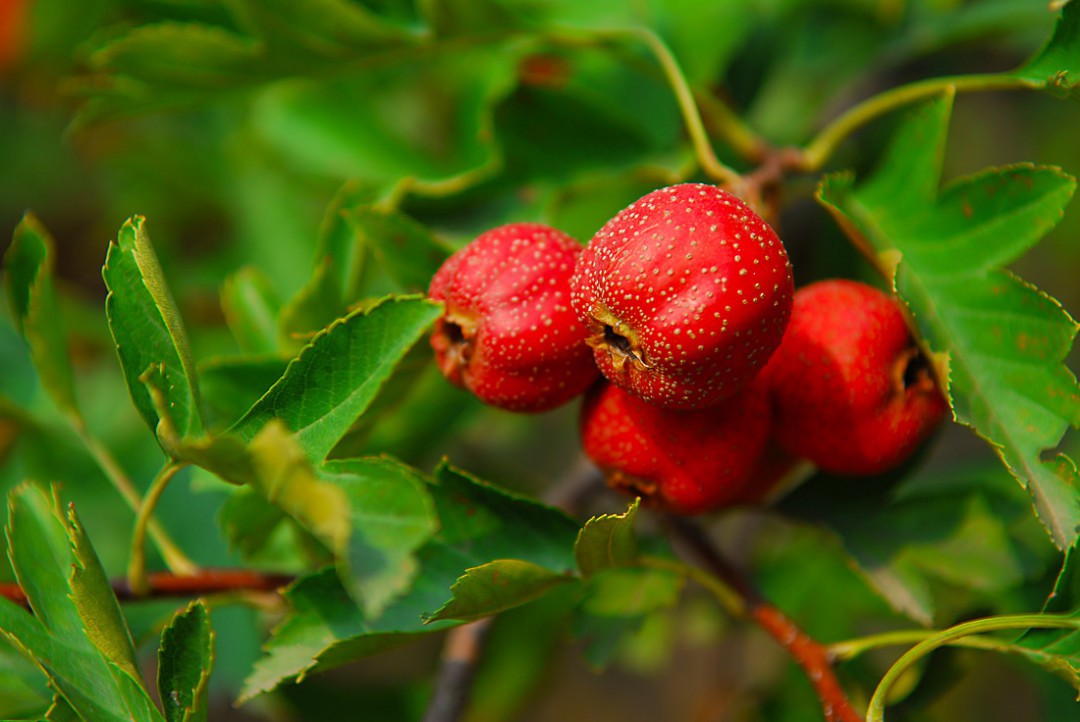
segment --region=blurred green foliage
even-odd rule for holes
[[[539,219],[586,240],[614,213],[653,187],[704,177],[669,80],[637,33],[645,27],[670,48],[692,88],[720,160],[743,172],[757,163],[738,142],[738,128],[777,147],[804,145],[847,108],[890,88],[936,76],[1005,72],[1023,66],[1053,29],[1057,14],[1031,0],[638,0],[323,0],[300,3],[241,0],[16,0],[0,7],[0,228],[15,229],[28,209],[40,221],[54,288],[28,291],[53,297],[62,327],[43,329],[66,346],[66,368],[49,375],[20,337],[26,323],[16,302],[0,320],[0,491],[29,480],[60,484],[109,574],[124,573],[134,521],[81,433],[88,428],[142,491],[163,464],[153,387],[123,374],[105,311],[105,293],[131,277],[100,270],[126,219],[143,216],[171,302],[186,331],[181,341],[166,321],[158,340],[191,354],[207,413],[180,432],[222,431],[241,419],[322,327],[351,312],[358,319],[384,294],[417,292],[447,252],[497,223]],[[1077,600],[1076,582],[1030,510],[1031,500],[970,433],[954,427],[922,458],[890,479],[854,492],[841,480],[817,477],[773,511],[735,512],[709,524],[721,547],[750,567],[767,595],[821,640],[832,641],[920,623],[942,626],[979,615],[1038,610],[1056,582],[1063,598]],[[580,588],[561,587],[498,618],[470,719],[678,719],[805,720],[817,713],[810,686],[773,646],[702,609],[700,588],[689,585],[674,602],[674,582],[662,574],[607,570]],[[216,653],[210,679],[211,719],[326,719],[343,708],[371,710],[372,719],[420,719],[436,658],[425,642],[356,663],[354,659],[422,637],[419,612],[435,613],[460,572],[447,558],[482,566],[507,550],[532,560],[546,582],[567,571],[570,548],[521,550],[513,533],[526,528],[544,540],[573,538],[569,521],[440,466],[437,483],[414,479],[418,495],[448,484],[497,519],[490,537],[470,529],[458,499],[431,491],[446,519],[460,519],[459,536],[422,524],[414,535],[348,539],[349,551],[379,548],[409,568],[378,606],[392,602],[416,572],[421,583],[382,626],[370,626],[334,573],[315,573],[290,593],[299,610],[280,628],[273,654],[262,656],[269,619],[246,607],[211,607]],[[320,457],[387,453],[429,474],[442,458],[525,496],[537,496],[574,471],[578,456],[574,408],[525,418],[487,409],[441,380],[421,345],[355,361],[396,370],[378,396],[355,403],[369,414],[320,440]],[[179,548],[203,565],[306,571],[343,549],[292,507],[290,521],[258,494],[235,491],[206,469],[187,468],[170,484],[156,514]],[[889,719],[1062,720],[1076,714],[1069,687],[1030,667],[967,650],[949,650],[915,670]],[[1080,172],[1076,104],[1033,92],[958,94],[942,159],[945,180],[1020,161]],[[792,173],[780,188],[778,223],[800,285],[827,276],[875,276],[813,196],[819,172],[850,168],[869,176],[905,115],[884,114],[848,137],[815,173]],[[1009,267],[1074,310],[1080,307],[1080,214],[1070,209],[1040,247]],[[201,610],[170,620],[179,605],[154,601],[124,608],[142,662],[166,623],[204,668]],[[0,717],[40,716],[54,695],[30,664],[3,645]],[[253,694],[304,668],[289,645],[295,633],[311,656],[336,649],[322,667],[353,665],[230,708],[242,688]],[[845,662],[840,671],[866,697],[894,658],[888,650]],[[1027,68],[1032,72],[1080,61],[1074,43]],[[628,588],[646,598],[613,612],[602,604]],[[378,523],[354,506],[349,527],[378,535]],[[623,512],[624,500],[605,496],[589,512]],[[57,391],[70,376],[74,402],[56,405]],[[324,346],[306,358],[332,366],[337,355]],[[199,678],[185,667],[169,678],[190,688]],[[552,639],[576,635],[578,648],[568,655]],[[333,635],[373,632],[352,646]],[[608,671],[590,680],[581,658]],[[483,605],[465,584],[459,603]],[[1059,447],[1076,454],[1075,429]],[[165,564],[150,546],[152,569]],[[365,580],[382,570],[355,568]],[[0,580],[16,578],[5,561]]]

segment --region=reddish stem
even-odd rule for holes
[[[667,522],[674,535],[705,563],[708,569],[741,597],[745,605],[746,616],[752,619],[784,648],[792,658],[805,672],[819,699],[826,722],[864,722],[864,718],[853,707],[834,672],[827,649],[803,631],[790,619],[765,598],[743,573],[724,557],[699,526],[683,518],[669,517]]]
[[[247,591],[268,592],[278,591],[295,579],[290,575],[276,574],[244,569],[206,569],[195,575],[178,575],[168,572],[157,572],[148,574],[149,592],[143,597],[132,593],[125,578],[114,579],[111,583],[114,592],[120,601],[136,601],[142,599],[154,599],[180,597],[195,597],[219,593]],[[0,595],[23,606],[28,606],[28,600],[22,589],[16,583],[0,583]]]

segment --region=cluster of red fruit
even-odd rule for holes
[[[796,459],[806,459],[826,471],[857,475],[878,474],[904,461],[943,416],[947,406],[913,340],[898,301],[875,288],[848,280],[821,281],[795,291],[787,251],[772,229],[742,200],[714,186],[689,183],[653,191],[617,214],[584,247],[564,232],[536,223],[511,224],[488,231],[451,256],[433,278],[428,295],[446,304],[431,341],[441,373],[489,404],[514,411],[543,412],[585,393],[581,427],[583,449],[605,472],[608,483],[669,511],[689,515],[764,498]]]

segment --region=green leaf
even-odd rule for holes
[[[283,375],[290,360],[276,356],[258,356],[254,357],[224,357],[207,360],[199,365],[200,389],[208,410],[217,425],[230,426],[241,418]]]
[[[554,572],[534,564],[514,559],[495,560],[481,566],[467,569],[465,574],[457,580],[451,588],[453,596],[447,603],[424,620],[428,622],[448,620],[470,621],[494,614],[520,605],[542,595],[557,585],[573,581],[572,577]]]
[[[283,308],[279,320],[279,335],[284,345],[295,345],[296,339],[309,337],[343,315],[361,296],[356,281],[361,277],[366,255],[357,240],[355,227],[349,220],[350,209],[358,205],[371,203],[376,199],[372,187],[353,181],[348,181],[342,185],[326,208],[316,241],[315,264],[311,277]]]
[[[145,230],[145,219],[137,216],[125,222],[116,241],[110,245],[102,275],[109,290],[106,302],[108,321],[131,397],[147,425],[157,435],[160,418],[149,392],[140,378],[152,366],[160,366],[165,381],[161,387],[177,431],[181,438],[197,437],[203,430],[197,377],[193,359],[183,324]]]
[[[482,35],[488,33],[502,32],[525,25],[520,6],[504,0],[421,0],[419,5],[425,19],[438,37],[449,37],[467,35]]]
[[[421,479],[408,468],[385,459],[357,459],[333,461],[318,469],[312,468],[303,452],[278,422],[272,422],[250,444],[255,470],[255,485],[266,498],[298,521],[333,552],[344,585],[363,607],[367,618],[376,619],[393,599],[407,591],[418,567],[414,554],[436,531],[438,524],[431,499]],[[272,528],[273,518],[266,518],[267,526]]]
[[[640,500],[635,498],[625,513],[605,515],[591,518],[582,528],[578,535],[574,550],[578,568],[583,577],[588,578],[603,570],[631,565],[638,557],[637,541],[633,530],[633,526]]]
[[[73,556],[70,581],[71,599],[83,623],[86,636],[107,660],[136,680],[141,679],[131,634],[107,575],[80,522],[75,513],[74,507],[70,505],[67,515],[67,530]]]
[[[951,94],[927,103],[903,125],[873,178],[856,188],[849,173],[827,177],[818,196],[853,238],[889,276],[894,287],[908,305],[948,392],[955,418],[989,441],[1007,468],[1032,495],[1036,511],[1059,549],[1071,546],[1080,528],[1080,482],[1074,462],[1062,454],[1044,460],[1043,453],[1057,447],[1068,425],[1080,426],[1080,390],[1072,373],[1062,364],[1079,326],[1055,301],[1000,267],[1031,247],[1056,223],[1075,188],[1075,181],[1057,169],[1022,165],[990,170],[937,187],[951,105]]]
[[[196,600],[185,609],[175,614],[164,629],[158,653],[158,689],[167,722],[204,722],[207,718],[207,696],[209,677],[213,659],[213,634],[208,613],[202,601]]]
[[[1052,35],[1043,48],[1023,66],[1014,72],[1015,76],[1032,82],[1061,97],[1072,98],[1080,97],[1080,5],[1074,0],[1066,3]]]
[[[394,283],[398,291],[411,292],[426,292],[432,278],[451,252],[450,248],[436,238],[428,228],[398,211],[371,205],[357,206],[345,214],[356,235],[357,242],[372,253],[377,264]]]
[[[985,599],[984,605],[992,605],[1003,593],[1042,573],[1044,534],[1030,512],[1030,501],[1005,470],[992,468],[975,473],[952,470],[945,475],[921,475],[910,478],[883,496],[880,489],[852,490],[850,478],[819,477],[785,502],[785,512],[823,524],[835,531],[859,574],[897,611],[927,626],[955,614],[954,601],[957,589]]]
[[[33,610],[33,616],[6,599],[0,599],[0,633],[43,670],[52,684],[84,719],[111,721],[159,722],[162,718],[147,693],[135,666],[130,638],[115,599],[95,555],[73,514],[65,519],[57,497],[29,484],[23,484],[9,494],[8,546],[12,566]]]
[[[599,571],[587,580],[583,598],[579,606],[574,624],[574,635],[585,642],[585,657],[594,668],[601,669],[607,666],[625,642],[651,615],[674,606],[683,587],[683,578],[673,570],[633,567],[609,567]]]
[[[221,301],[226,323],[241,349],[248,354],[272,354],[278,352],[277,319],[281,309],[281,304],[267,275],[255,267],[249,266],[241,269],[226,279],[221,292]]]
[[[18,719],[25,718],[47,708],[49,699],[52,695],[39,668],[21,654],[15,647],[0,636],[0,719]]]
[[[354,597],[361,601],[367,618],[376,619],[390,602],[408,590],[418,570],[415,553],[439,528],[434,506],[423,480],[409,468],[387,459],[350,459],[330,461],[318,470],[318,478],[341,489],[347,497],[351,535],[346,547],[341,550],[348,573],[344,578]]]
[[[218,522],[230,547],[237,549],[246,560],[264,549],[272,535],[286,516],[282,508],[272,503],[256,489],[251,487],[241,487],[228,497],[219,511]]]
[[[396,48],[411,43],[414,38],[402,29],[387,23],[363,6],[346,0],[309,0],[300,4],[287,0],[228,0],[226,4],[242,25],[251,33],[263,39],[272,51],[287,56],[307,55],[324,58],[344,58]]]
[[[240,438],[251,439],[270,419],[279,418],[295,433],[300,444],[311,459],[322,460],[369,405],[400,359],[441,313],[441,305],[418,298],[387,299],[369,309],[353,312],[317,335],[289,366],[282,377],[232,429]]]
[[[255,41],[217,27],[191,23],[163,23],[136,27],[96,50],[88,59],[92,74],[81,80],[81,87],[90,98],[76,116],[75,125],[79,126],[110,119],[137,112],[192,102],[206,96],[245,87],[268,78],[269,68],[261,62],[263,54]]]
[[[70,592],[69,577],[74,559],[62,516],[58,497],[29,484],[22,484],[8,495],[8,525],[6,529],[9,557],[13,571],[27,597],[36,619],[45,627],[61,637],[86,641],[81,617],[69,598]],[[87,642],[86,649],[93,648]]]
[[[54,243],[48,232],[36,217],[27,212],[15,230],[12,242],[3,257],[3,284],[6,289],[16,328],[24,337],[29,345],[32,359],[43,386],[60,409],[81,423],[81,415],[76,398],[72,368],[68,356],[63,324],[58,308],[53,282],[53,269],[55,261]]]
[[[520,559],[562,574],[571,573],[577,566],[572,552],[579,525],[563,513],[526,496],[518,495],[476,478],[445,463],[436,470],[433,492],[441,525],[437,539],[448,547],[466,546],[474,566],[498,559]]]
[[[438,53],[435,57],[371,67],[366,72],[326,82],[297,81],[281,83],[261,94],[254,104],[252,121],[259,134],[303,170],[337,178],[354,178],[367,183],[391,185],[408,178],[426,182],[447,182],[446,193],[493,173],[502,162],[494,131],[493,106],[516,84],[512,50],[500,45],[463,48]],[[404,123],[406,117],[420,121]]]
[[[429,488],[438,512],[440,530],[415,554],[421,565],[409,591],[390,604],[376,620],[367,619],[332,572],[326,570],[300,579],[287,593],[292,611],[266,645],[266,656],[258,662],[245,684],[242,700],[272,689],[285,680],[336,667],[406,643],[419,636],[452,626],[452,621],[422,622],[451,598],[451,587],[469,569],[500,560],[516,559],[565,577],[574,570],[573,545],[578,525],[561,512],[524,497],[514,495],[442,465]]]
[[[307,455],[281,421],[273,420],[266,424],[249,444],[254,470],[253,486],[268,500],[294,518],[325,544],[327,548],[339,554],[344,550],[350,535],[348,499],[343,490],[319,479]]]

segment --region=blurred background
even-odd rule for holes
[[[413,2],[409,0],[344,0],[378,22],[359,45],[329,42],[272,4],[229,0],[0,0],[0,251],[25,212],[32,211],[53,234],[63,317],[87,422],[140,485],[151,479],[162,459],[127,397],[104,316],[101,268],[109,242],[127,217],[143,215],[211,387],[220,424],[230,419],[228,361],[248,351],[230,330],[221,291],[242,270],[279,304],[294,298],[313,275],[320,228],[335,197],[390,199],[450,248],[499,223],[539,219],[586,240],[616,211],[652,188],[698,175],[673,94],[645,48],[606,39],[601,32],[646,23],[674,49],[690,82],[702,91],[707,125],[721,116],[709,103],[724,103],[776,146],[805,143],[830,117],[875,92],[923,77],[1014,69],[1048,37],[1056,15],[1040,0],[832,0],[569,2]],[[558,603],[514,610],[497,623],[469,722],[485,720],[803,720],[816,706],[808,686],[782,653],[758,631],[726,620],[699,589],[690,588],[670,612],[653,616],[628,635],[604,671],[590,666]],[[894,530],[876,530],[926,579],[939,622],[1040,606],[1061,561],[1031,513],[1028,499],[984,444],[963,428],[950,428],[903,474],[911,500],[950,494],[969,500],[952,538],[911,540],[921,526],[918,512],[900,509]],[[528,418],[482,408],[428,369],[418,372],[412,404],[357,433],[355,449],[391,453],[426,470],[442,457],[500,484],[539,495],[578,465],[575,407]],[[711,527],[719,543],[750,566],[767,594],[821,639],[835,640],[897,625],[902,619],[865,583],[834,535],[813,522],[845,487],[821,478],[775,512],[753,511],[726,515]],[[244,606],[223,604],[214,609],[217,650],[211,719],[327,720],[362,708],[361,720],[419,720],[437,663],[438,635],[233,709],[231,702],[273,621]],[[65,498],[73,498],[107,570],[123,572],[132,516],[43,394],[22,340],[4,313],[0,322],[0,489],[27,479],[62,482]],[[967,651],[940,652],[912,681],[897,720],[1062,720],[1078,718],[1070,686],[1019,661]],[[1080,175],[1080,107],[1040,93],[985,93],[957,97],[944,178],[1011,162],[1049,164]],[[782,187],[779,229],[793,260],[797,285],[828,276],[867,277],[870,272],[812,195],[818,178],[793,176]],[[204,564],[286,566],[296,562],[273,548],[251,560],[228,547],[216,521],[227,491],[208,475],[188,471],[168,492],[159,516],[181,546]],[[1058,227],[1012,269],[1076,313],[1080,308],[1080,214],[1074,202]],[[888,116],[851,137],[829,166],[869,172],[896,122]],[[0,691],[0,716],[16,717],[42,703],[43,681],[8,648],[0,660],[27,673]],[[984,544],[972,557],[996,570],[973,582],[933,570],[944,546]],[[130,605],[135,635],[149,640],[175,604]],[[894,654],[863,658],[843,672],[870,690]],[[448,40],[437,53],[410,52],[433,29]],[[597,513],[624,509],[624,500],[602,495],[594,501]],[[748,164],[717,139],[717,153],[738,168]],[[367,277],[364,295],[387,291],[379,278]],[[837,593],[849,601],[840,614],[827,603]],[[463,31],[469,22],[481,27],[480,41]],[[1076,453],[1075,432],[1063,444]]]

